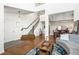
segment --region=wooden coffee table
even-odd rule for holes
[[[45,38],[43,37],[39,37],[35,38],[35,48],[38,48],[40,51],[40,55],[47,55],[52,54],[53,48],[54,42],[55,44],[55,40],[54,36],[50,36],[49,39],[48,43],[46,45],[45,42]]]
[[[53,43],[49,41],[42,41],[38,47],[40,50],[40,54],[43,55],[51,55],[52,53],[53,47]]]

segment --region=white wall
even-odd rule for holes
[[[74,21],[77,20],[79,20],[79,16],[78,18],[79,14],[79,10],[78,6],[79,8],[79,3],[61,3],[57,4],[48,4],[46,8],[48,14],[52,14],[64,12],[73,10],[74,12]]]
[[[68,3],[59,3],[57,4],[49,4],[47,5],[47,9],[46,9],[49,15],[50,14],[58,13],[66,11],[74,10],[75,4],[73,3],[74,4]]]
[[[30,25],[30,23],[31,23],[36,19],[37,15],[36,13],[28,14],[21,14],[20,18],[17,16],[20,16],[16,13],[9,13],[5,12],[5,18],[4,16],[5,20],[5,42],[7,42],[20,39],[21,35],[23,35],[28,34],[28,33],[31,29],[32,27],[29,28],[29,29],[21,31],[22,26],[23,27],[27,28],[26,27]]]
[[[5,37],[4,41],[6,42],[14,40],[18,39],[17,38],[18,31],[16,27],[16,23],[18,19],[18,18],[17,14],[5,13],[5,18],[4,16],[5,24]]]
[[[69,11],[67,12],[60,13],[54,14],[49,16],[49,20],[51,21],[55,21],[66,20],[72,20],[73,19],[74,21],[74,12],[73,11]]]
[[[4,8],[3,4],[0,3],[0,54],[4,52]]]
[[[34,3],[5,3],[5,6],[8,6],[16,8],[23,9],[24,10],[35,11],[35,7]]]
[[[44,11],[48,14],[54,14],[68,11],[72,11],[73,9],[74,13],[74,21],[79,20],[79,16],[78,18],[79,14],[79,3],[48,3],[44,4],[40,6],[36,7],[35,11],[36,10],[37,11],[42,10],[46,10]]]

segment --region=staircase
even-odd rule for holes
[[[31,30],[30,30],[28,34],[34,34],[34,30],[35,30],[39,23],[40,19],[38,17],[38,19],[35,23]]]
[[[29,29],[30,28],[29,32],[27,33],[29,34],[24,34],[21,36],[21,40],[30,40],[28,39],[33,40],[35,39],[34,31],[36,27],[37,27],[40,20],[40,18],[38,17],[26,28],[22,28],[21,31],[24,31]]]

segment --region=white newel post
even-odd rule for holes
[[[49,20],[48,15],[49,14],[45,13],[45,40],[48,41],[49,39]]]

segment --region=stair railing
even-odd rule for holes
[[[36,20],[37,22],[38,16],[29,26],[25,28],[26,27],[21,28],[21,31],[28,29]]]

